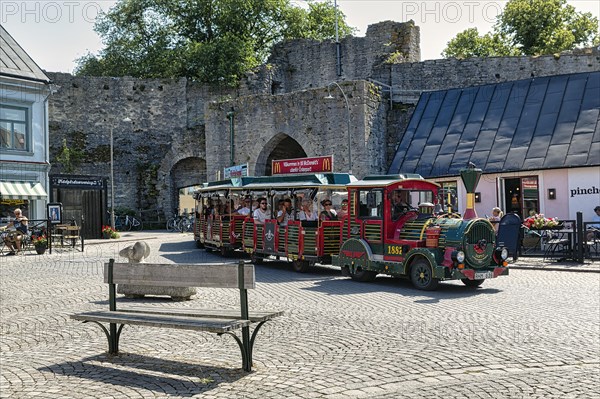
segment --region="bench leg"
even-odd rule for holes
[[[228,332],[217,334],[218,335],[226,334],[232,336],[237,342],[241,352],[242,356],[242,362],[243,370],[250,372],[253,364],[252,358],[253,354],[253,348],[256,337],[259,330],[266,321],[261,321],[263,322],[259,322],[250,336],[250,331],[249,327],[242,327],[242,338],[238,337],[234,332]]]
[[[108,342],[108,353],[114,355],[118,354],[119,348],[119,341],[120,337],[124,324],[121,324],[117,329],[117,324],[113,323],[109,323],[109,330],[104,325],[99,322],[95,321],[91,321],[83,321],[83,323],[91,322],[96,324],[101,327],[107,338]]]

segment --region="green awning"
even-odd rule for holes
[[[34,200],[45,199],[47,198],[47,194],[40,182],[28,182],[0,181],[0,197],[7,199],[27,199]]]

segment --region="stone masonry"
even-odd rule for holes
[[[64,173],[110,176],[110,133],[112,128],[114,143],[116,205],[136,210],[161,209],[169,216],[177,206],[177,189],[215,179],[230,160],[230,125],[226,114],[234,110],[234,164],[248,163],[250,172],[259,175],[266,172],[273,156],[282,154],[294,157],[334,154],[334,171],[346,172],[348,168],[347,128],[348,110],[341,92],[332,82],[337,81],[348,98],[353,172],[359,178],[368,174],[386,172],[421,92],[551,75],[600,70],[600,56],[597,50],[543,57],[509,57],[437,60],[420,62],[419,29],[412,21],[405,23],[386,21],[370,26],[365,37],[341,38],[342,76],[337,77],[335,43],[328,41],[295,40],[279,44],[266,64],[246,76],[235,89],[204,85],[182,79],[148,79],[93,77],[77,77],[61,73],[47,73],[59,89],[49,100],[51,174]],[[71,165],[65,165],[57,161],[64,139],[71,150]],[[380,88],[367,79],[374,79],[385,84]],[[335,99],[324,99],[329,92]]]

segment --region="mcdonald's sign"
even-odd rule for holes
[[[272,160],[272,175],[287,174],[321,173],[326,172],[333,172],[333,155],[328,155],[330,156],[315,157],[291,159],[277,160]]]

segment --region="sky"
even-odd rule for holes
[[[109,10],[116,2],[111,0],[79,1],[66,0],[62,1],[2,0],[0,4],[0,23],[26,51],[42,69],[51,72],[73,72],[76,59],[90,52],[95,53],[102,48],[102,43],[98,35],[93,30],[95,17],[101,12]],[[337,0],[338,7],[346,16],[347,23],[357,29],[355,36],[364,36],[368,25],[382,21],[389,20],[404,22],[412,19],[420,28],[422,60],[439,59],[448,42],[458,33],[470,27],[478,27],[480,34],[490,31],[496,17],[504,7],[506,0],[491,1],[485,0],[463,0],[451,1],[421,0],[415,1],[393,0]],[[600,19],[600,0],[568,0],[578,11],[591,13]],[[296,0],[292,3],[303,5],[304,1]]]

